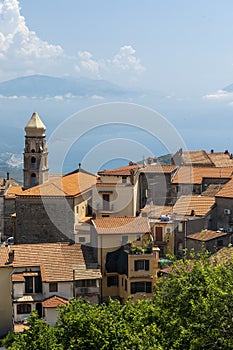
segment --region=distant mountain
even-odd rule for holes
[[[102,97],[111,96],[121,96],[128,95],[129,91],[105,80],[94,80],[86,78],[61,78],[42,75],[31,75],[17,78],[0,83],[0,95],[5,96],[16,96],[37,97],[71,96],[104,96]],[[135,95],[136,91],[133,92]]]
[[[0,178],[2,178],[6,177],[7,172],[9,172],[11,178],[13,178],[18,181],[22,182],[23,171],[22,169],[23,159],[22,154],[16,154],[8,152],[0,152]]]

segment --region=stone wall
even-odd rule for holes
[[[15,243],[19,244],[22,243],[46,243],[64,241],[74,241],[74,221],[73,202],[73,198],[65,199],[65,197],[49,197],[43,202],[40,197],[16,198],[16,214],[15,237]]]

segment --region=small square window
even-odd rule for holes
[[[55,281],[55,283],[49,283],[49,292],[58,292],[58,285]]]
[[[86,238],[84,237],[79,237],[79,243],[85,243],[86,242]]]
[[[118,276],[110,276],[108,277],[107,278],[107,286],[109,287],[114,286],[118,286]]]
[[[126,183],[127,181],[127,176],[122,176],[122,183]]]

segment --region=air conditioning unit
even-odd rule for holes
[[[224,209],[224,214],[226,215],[230,215],[231,214],[231,210],[229,209]]]

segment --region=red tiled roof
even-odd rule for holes
[[[227,233],[219,231],[207,230],[207,229],[205,230],[200,231],[202,232],[195,233],[187,236],[187,239],[191,239],[201,241],[207,241],[218,238],[224,236],[228,235]]]
[[[145,173],[160,173],[169,174],[176,170],[177,166],[173,165],[165,165],[156,164],[152,165],[149,165],[141,169],[140,168],[140,172]]]
[[[207,167],[198,167],[182,166],[177,172],[174,177],[172,181],[173,184],[202,184],[203,178],[228,179],[232,178],[233,166],[232,168],[228,167],[227,168]]]
[[[162,216],[160,215],[171,215],[173,210],[173,207],[171,206],[167,206],[151,205],[153,206],[148,205],[141,210],[142,213],[146,213],[148,217],[159,218]]]
[[[193,210],[195,216],[203,216],[207,215],[214,206],[215,204],[215,197],[210,197],[197,195],[193,195],[191,196],[182,196],[178,199],[173,208],[173,214],[184,215],[190,216]]]
[[[217,167],[232,167],[233,165],[233,160],[228,152],[211,152],[213,153],[209,153],[208,155],[211,160],[215,165]]]
[[[12,186],[8,189],[6,194],[6,198],[15,198],[16,196],[17,195],[22,194],[23,191],[22,186],[14,186],[16,185]]]
[[[216,197],[231,198],[233,198],[233,179],[232,179],[227,183],[226,183],[224,187],[216,194]]]
[[[219,191],[226,185],[222,184],[210,184],[204,192],[202,192],[202,196],[207,196],[212,197],[216,196]]]
[[[65,305],[69,304],[69,301],[66,299],[55,295],[46,299],[42,302],[42,306],[45,308],[56,308],[56,307]]]
[[[58,243],[44,243],[42,244],[25,244],[13,245],[6,247],[0,247],[0,266],[7,264],[10,251],[14,251],[14,259],[12,264],[14,268],[20,267],[25,268],[36,267],[40,268],[41,272],[42,281],[48,282],[69,281],[73,280],[73,270],[83,271],[83,272],[86,277],[86,265],[83,253],[80,244]],[[98,270],[90,270],[90,273],[96,273],[96,278],[101,278]]]
[[[132,171],[136,172],[140,167],[139,165],[128,165],[130,166],[126,166],[117,168],[110,170],[105,170],[98,172],[98,175],[119,176],[130,176]]]
[[[203,165],[208,166],[206,165],[212,166],[214,165],[210,158],[208,156],[206,152],[207,151],[201,150],[197,151],[183,151],[182,154],[182,159],[184,164],[187,165]]]
[[[96,176],[81,170],[82,171],[75,172],[67,175],[63,175],[62,177],[52,180],[40,185],[35,186],[26,190],[19,194],[19,196],[76,196],[90,189],[96,182]]]
[[[93,221],[94,227],[95,227],[98,234],[116,234],[145,233],[150,231],[149,223],[148,218],[140,217],[105,217],[101,218],[97,218]]]

